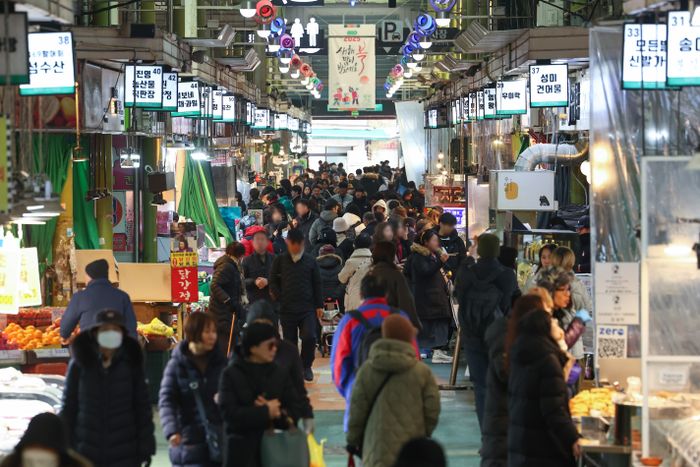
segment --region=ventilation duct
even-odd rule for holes
[[[220,31],[216,38],[185,38],[184,41],[188,43],[193,47],[222,48],[226,48],[233,42],[235,35],[235,29],[226,23]]]
[[[479,62],[473,61],[459,61],[448,55],[447,55],[440,61],[435,63],[435,68],[443,72],[449,73],[466,71]]]
[[[521,153],[515,164],[514,170],[519,171],[533,171],[539,163],[573,163],[582,162],[588,154],[588,145],[583,149],[579,151],[576,146],[568,144],[538,144],[528,148]]]
[[[491,31],[482,25],[477,21],[472,21],[464,32],[455,38],[454,42],[458,49],[465,53],[492,53],[504,47],[519,37],[525,31],[524,29],[498,30]]]
[[[252,72],[260,65],[261,61],[255,49],[249,48],[244,57],[240,57],[236,58],[232,57],[226,57],[216,58],[217,63],[228,66],[234,71],[241,72]]]

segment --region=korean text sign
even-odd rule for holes
[[[176,303],[189,303],[198,301],[198,285],[197,272],[198,256],[196,252],[173,252],[171,255],[171,291],[172,301]]]
[[[691,14],[687,11],[677,11],[668,13],[667,71],[667,85],[672,86],[695,86],[700,85],[700,25],[691,26]]]
[[[660,89],[666,87],[667,26],[663,24],[624,24],[622,76],[622,89]]]
[[[375,25],[329,25],[329,97],[328,110],[374,110],[376,101],[376,61],[375,52],[376,30]]]
[[[569,104],[569,92],[568,65],[564,64],[550,64],[546,65],[531,65],[529,74],[530,80],[530,105],[532,108],[555,107],[567,107]]]
[[[498,81],[496,88],[496,109],[497,115],[508,115],[523,114],[527,113],[527,80],[523,79],[522,80],[504,81]]]
[[[199,83],[196,81],[182,81],[178,83],[178,95],[177,112],[172,115],[177,116],[185,116],[196,117],[200,116],[200,92]]]
[[[20,95],[39,95],[72,94],[75,90],[75,67],[73,43],[73,37],[71,32],[51,32],[49,33],[30,33],[27,38],[29,58],[29,70],[30,84],[20,86]]]
[[[161,66],[139,65],[126,65],[124,74],[125,106],[130,107],[160,108],[163,104],[163,70]]]

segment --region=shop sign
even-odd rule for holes
[[[667,74],[667,86],[700,86],[700,25],[691,25],[691,13],[687,11],[668,12]]]
[[[640,275],[639,264],[635,262],[627,263],[596,263],[594,271],[596,323],[601,324],[628,325],[638,325],[640,313]]]
[[[0,85],[5,85],[5,79],[6,75],[10,75],[10,84],[15,85],[29,83],[29,70],[27,36],[27,18],[26,13],[9,13],[7,20],[0,21],[0,57]],[[5,24],[9,26],[5,32]],[[9,62],[9,70],[5,67]]]
[[[485,117],[485,101],[484,90],[480,90],[476,92],[477,98],[477,109],[476,116],[477,120],[483,120]]]
[[[29,58],[29,84],[20,85],[20,95],[39,95],[72,94],[75,90],[75,68],[72,32],[50,32],[48,33],[29,33],[27,37]]]
[[[463,201],[465,197],[464,191],[464,187],[460,186],[433,186],[433,199],[435,203],[442,206]]]
[[[428,112],[428,128],[431,129],[437,129],[438,125],[438,113],[437,109],[429,109]]]
[[[212,90],[212,101],[211,105],[212,107],[212,116],[215,121],[221,121],[223,118],[223,110],[222,106],[223,102],[223,96],[225,91],[221,90]]]
[[[503,211],[553,211],[557,210],[557,204],[554,200],[554,186],[555,172],[550,170],[528,171],[500,170],[491,172],[493,185],[497,193],[495,209]]]
[[[124,79],[125,99],[124,106],[129,107],[160,108],[163,104],[163,71],[162,66],[138,65],[127,65],[125,68]]]
[[[602,326],[598,325],[596,328],[596,345],[598,359],[620,359],[627,358],[627,352],[628,330],[627,326]]]
[[[180,81],[178,84],[178,95],[177,112],[173,113],[172,116],[195,117],[200,117],[200,92],[199,83],[196,81]]]
[[[300,128],[298,119],[291,117],[288,120],[288,130],[298,132]]]
[[[274,129],[277,130],[287,130],[288,128],[288,115],[286,114],[275,114],[274,123]]]
[[[163,93],[162,106],[160,110],[171,112],[177,111],[178,97],[178,72],[163,72]]]
[[[622,89],[662,89],[666,87],[667,32],[666,24],[624,24],[622,76]]]
[[[236,113],[236,97],[232,94],[224,94],[222,97],[222,122],[237,122]]]
[[[28,306],[36,306],[42,304],[41,286],[40,282],[39,273],[38,256],[36,248],[22,248],[20,251],[20,267],[19,290],[19,306],[23,307]]]
[[[469,95],[469,110],[468,114],[471,121],[477,120],[478,116],[478,97],[477,92],[471,92]]]
[[[200,116],[203,118],[213,118],[212,97],[213,88],[209,86],[200,87]]]
[[[252,128],[255,129],[267,129],[271,126],[269,125],[270,117],[270,109],[259,108],[261,109],[255,109],[254,122]]]
[[[198,281],[197,274],[198,256],[196,252],[173,252],[171,255],[171,297],[173,302],[178,303],[185,303],[196,302],[198,299]]]
[[[530,105],[532,108],[555,107],[567,107],[569,103],[569,91],[568,68],[568,64],[530,65]]]
[[[19,293],[20,263],[17,259],[20,253],[17,248],[4,247],[0,249],[0,313],[15,314],[19,313]]]
[[[451,102],[451,121],[452,125],[461,123],[462,110],[461,109],[461,99],[456,99]]]
[[[467,225],[466,210],[464,206],[442,206],[445,213],[450,213],[454,215],[457,220],[456,229],[465,229]]]
[[[497,91],[496,96],[496,109],[497,115],[501,115],[506,116],[510,115],[523,114],[527,113],[527,79],[506,81],[498,81],[496,87]]]
[[[252,103],[247,101],[246,106],[246,125],[248,126],[252,126],[255,120],[255,116],[256,106]]]
[[[371,23],[361,25],[329,25],[329,76],[328,87],[331,98],[328,104],[328,111],[346,111],[375,110],[376,96],[376,59],[375,55],[376,27]]]
[[[496,118],[497,114],[496,99],[497,91],[495,87],[488,87],[484,89],[484,118],[489,119]]]

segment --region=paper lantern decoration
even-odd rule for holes
[[[290,63],[290,67],[293,68],[300,68],[303,63],[302,59],[297,55],[294,55],[291,60]]]
[[[412,31],[409,35],[407,41],[407,43],[412,45],[416,48],[420,47],[419,46],[419,42],[421,41],[421,35],[415,31]]]
[[[280,36],[286,32],[286,20],[281,17],[275,17],[270,24],[270,29],[275,36]]]
[[[316,87],[316,88],[318,92],[322,92],[324,88],[324,84],[323,83],[319,83]]]
[[[280,38],[279,40],[279,44],[282,49],[293,49],[295,46],[295,41],[293,37],[291,35],[287,34],[283,34]]]
[[[313,71],[311,67],[308,63],[303,63],[299,69],[300,73],[306,77],[310,77],[313,73]]]
[[[427,14],[419,14],[415,21],[414,25],[416,32],[425,37],[431,36],[437,29],[437,25],[434,18]]]
[[[270,0],[260,0],[256,5],[257,18],[260,22],[264,24],[268,24],[274,19],[276,12],[276,8],[272,4]]]
[[[444,12],[447,13],[451,11],[455,4],[457,0],[430,0],[431,6],[436,13]]]
[[[404,73],[404,69],[400,64],[396,64],[398,65],[395,65],[391,72],[393,75],[398,77]]]

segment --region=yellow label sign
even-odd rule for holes
[[[171,267],[175,268],[190,267],[198,267],[198,256],[197,252],[171,252]]]

